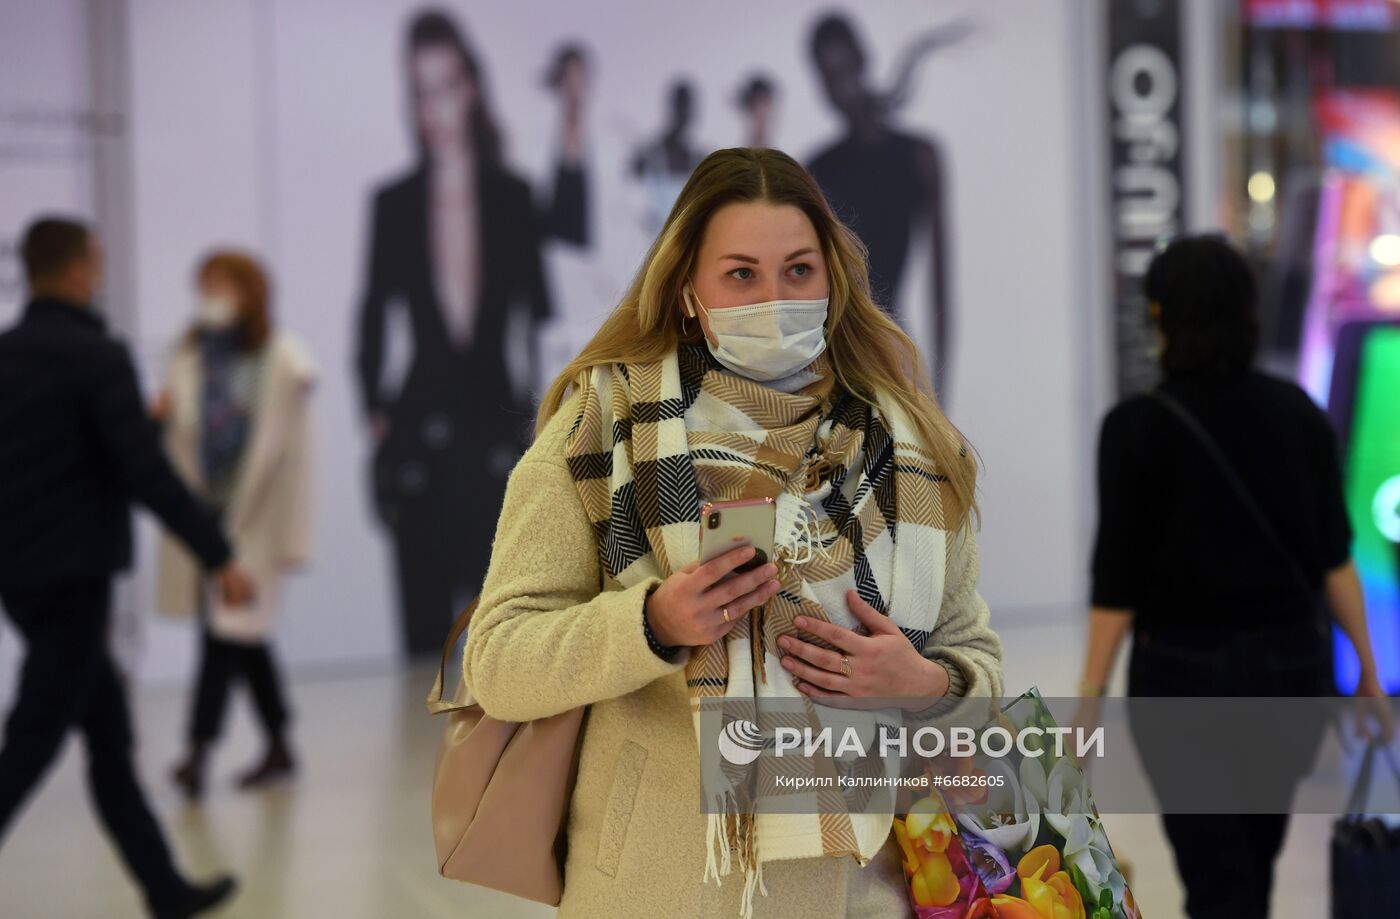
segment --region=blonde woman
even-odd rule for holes
[[[203,794],[208,753],[221,734],[230,690],[237,681],[247,681],[266,740],[265,756],[238,780],[248,790],[291,776],[295,767],[286,732],[290,709],[270,641],[278,610],[282,576],[287,569],[305,562],[309,553],[310,401],[315,372],[307,349],[293,335],[273,328],[267,275],[255,259],[241,252],[219,251],[204,259],[197,272],[199,304],[195,323],[176,349],[156,412],[164,422],[166,448],[177,471],[223,521],[257,586],[257,597],[253,604],[234,608],[212,600],[205,577],[193,557],[171,539],[163,538],[158,563],[158,607],[165,613],[201,615],[202,651],[188,728],[188,753],[172,774],[176,784],[192,799]]]
[[[626,297],[541,400],[535,442],[511,474],[481,601],[466,643],[464,680],[487,714],[527,721],[590,705],[571,808],[562,916],[912,916],[889,819],[809,818],[810,832],[780,834],[746,814],[727,827],[698,808],[699,766],[692,707],[706,697],[806,699],[819,706],[860,707],[866,699],[899,697],[925,708],[944,696],[1000,694],[1000,644],[976,587],[978,564],[973,530],[975,466],[965,442],[938,409],[915,345],[870,300],[863,246],[836,218],[809,175],[783,152],[749,148],[717,151],[695,168]],[[753,551],[742,548],[698,564],[701,501],[775,497],[777,511],[774,562],[722,582]],[[741,879],[723,878],[721,866],[740,865]]]

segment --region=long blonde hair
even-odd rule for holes
[[[729,148],[712,152],[694,170],[675,203],[659,235],[622,300],[581,352],[565,367],[543,395],[536,419],[537,435],[557,411],[575,382],[592,368],[610,363],[639,364],[661,359],[681,343],[700,343],[704,337],[700,328],[683,329],[679,304],[711,215],[728,203],[761,201],[800,208],[809,218],[821,243],[829,276],[828,350],[837,381],[847,392],[872,405],[880,392],[895,400],[910,418],[940,474],[945,475],[954,506],[944,506],[946,529],[955,530],[978,512],[975,494],[977,465],[968,443],[941,411],[916,344],[871,300],[865,246],[834,214],[812,177],[792,157],[770,148]]]

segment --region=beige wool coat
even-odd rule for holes
[[[655,578],[627,589],[604,583],[595,537],[565,459],[565,438],[577,408],[574,394],[547,425],[510,475],[486,580],[465,646],[463,679],[489,716],[522,722],[589,705],[568,822],[568,850],[560,919],[655,919],[668,916],[738,917],[744,882],[740,871],[704,885],[706,820],[700,809],[699,761],[684,670],[688,649],[668,663],[651,652],[643,634],[643,602]],[[893,833],[878,856],[862,869],[853,858],[820,858],[764,863],[768,895],[754,894],[754,916],[808,919],[912,917]],[[976,542],[969,528],[960,538],[947,569],[939,618],[924,653],[949,665],[965,695],[1001,695],[1000,641],[988,625],[989,613],[976,588],[979,567]]]
[[[312,445],[309,401],[317,372],[309,352],[299,340],[285,332],[275,334],[269,342],[246,452],[224,522],[236,559],[253,580],[257,597],[251,605],[229,610],[211,595],[209,625],[212,632],[223,640],[248,643],[266,641],[278,617],[282,582],[286,569],[307,562],[310,551]],[[203,488],[200,452],[202,373],[198,349],[187,341],[178,346],[169,365],[165,389],[170,401],[164,427],[165,447],[178,473],[198,494]],[[190,615],[198,611],[201,591],[208,589],[200,563],[179,541],[163,531],[158,552],[156,601],[158,610],[170,615]]]

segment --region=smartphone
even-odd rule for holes
[[[730,576],[753,570],[768,563],[772,559],[776,516],[776,507],[773,497],[734,501],[710,502],[703,506],[701,516],[700,555],[703,564],[741,545],[752,545],[757,551],[753,558],[737,567]]]

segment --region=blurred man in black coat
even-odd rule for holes
[[[98,243],[81,223],[47,218],[29,227],[22,250],[32,297],[19,323],[0,335],[0,602],[27,642],[27,655],[0,753],[0,841],[18,809],[51,766],[69,729],[81,731],[89,751],[88,782],[102,819],[156,917],[190,917],[228,898],[235,883],[227,877],[200,886],[181,877],[133,769],[131,724],[123,684],[107,647],[112,575],[130,565],[132,554],[130,504],[136,500],[152,510],[217,575],[226,601],[237,606],[252,599],[249,579],[231,560],[231,548],[211,515],[177,478],[159,444],[156,428],[146,413],[132,359],[90,305],[101,273]]]

